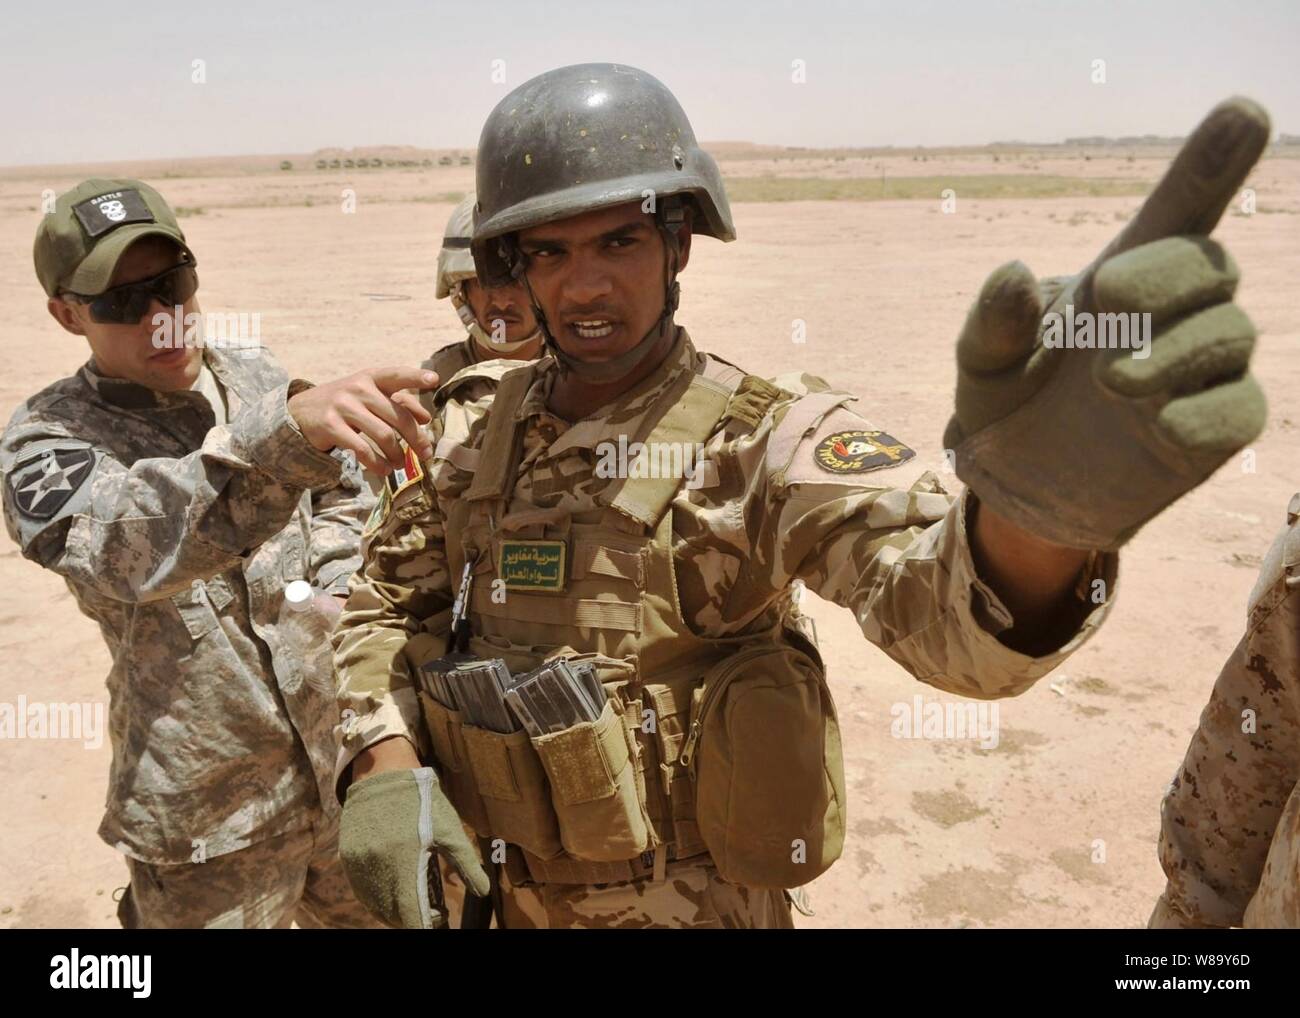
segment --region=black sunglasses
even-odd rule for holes
[[[112,288],[96,295],[84,295],[66,291],[64,295],[88,306],[93,321],[104,324],[137,324],[148,310],[155,298],[168,307],[182,305],[196,293],[198,286],[196,262],[185,261],[149,279]]]

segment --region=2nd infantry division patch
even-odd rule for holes
[[[834,433],[818,443],[814,452],[814,460],[820,468],[830,473],[841,474],[863,473],[900,464],[914,457],[915,451],[883,431],[854,430]]]
[[[16,471],[10,478],[15,503],[20,513],[32,519],[52,519],[92,473],[95,455],[90,449],[50,449],[40,458]]]

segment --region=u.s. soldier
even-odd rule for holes
[[[427,874],[430,852],[445,856],[477,894],[491,894],[502,926],[791,926],[787,891],[824,873],[843,847],[845,798],[839,732],[819,656],[795,623],[791,592],[796,581],[853,612],[865,636],[922,681],[961,695],[988,698],[1020,694],[1092,635],[1110,608],[1120,547],[1151,517],[1202,480],[1263,426],[1263,399],[1246,370],[1254,331],[1231,301],[1236,269],[1207,234],[1268,138],[1263,112],[1243,100],[1224,105],[1202,125],[1133,224],[1080,276],[1043,287],[1017,262],[990,276],[959,338],[957,409],[944,439],[969,490],[949,497],[908,446],[858,414],[849,395],[831,390],[792,393],[700,351],[673,319],[694,236],[735,237],[722,182],[672,94],[652,76],[628,66],[593,64],[553,70],[519,86],[491,113],[480,139],[473,252],[481,280],[524,283],[551,356],[501,375],[467,370],[437,394],[438,453],[393,503],[369,547],[334,638],[343,710],[338,782],[346,792],[339,851],[359,897],[390,925],[431,926],[442,921]],[[418,669],[442,653],[448,631],[473,658],[502,661],[513,675],[557,658],[595,667],[607,696],[598,718],[544,733],[491,731],[432,694]],[[1079,312],[1151,312],[1156,326],[1151,358],[1043,345],[1044,298]],[[463,817],[493,848],[481,868],[459,825]]]
[[[126,856],[131,881],[117,913],[127,927],[375,925],[348,888],[337,858],[338,807],[332,779],[337,711],[331,682],[308,676],[275,627],[287,583],[301,577],[327,593],[341,595],[359,560],[360,530],[374,499],[363,489],[357,460],[383,474],[403,460],[399,433],[420,450],[427,414],[407,387],[432,387],[434,376],[413,368],[365,372],[318,387],[288,378],[253,335],[226,335],[211,343],[201,330],[196,261],[171,209],[155,189],[136,179],[91,179],[60,196],[38,228],[33,256],[50,314],[65,331],[88,341],[93,357],[76,374],[53,383],[18,407],[0,441],[0,481],[6,525],[24,556],[64,577],[82,612],[97,621],[113,658],[108,680],[112,763],[100,837]]]
[[[1270,548],[1248,602],[1246,632],[1222,668],[1183,761],[1163,802],[1159,854],[1168,881],[1148,923],[1151,928],[1300,928],[1300,494],[1296,494],[1288,507],[1287,523]]]

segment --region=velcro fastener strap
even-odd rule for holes
[[[589,599],[583,599],[573,604],[573,624],[582,628],[610,629],[629,632],[639,632],[641,628],[641,605]]]
[[[838,406],[856,401],[857,397],[845,392],[825,391],[803,396],[790,407],[768,440],[767,453],[767,462],[774,471],[783,471],[788,468],[802,440],[824,417]]]
[[[437,442],[434,452],[434,459],[444,459],[461,469],[472,472],[476,470],[481,456],[481,451],[470,448],[457,441],[444,437]]]
[[[644,575],[644,565],[642,557],[638,553],[618,550],[601,545],[578,543],[575,549],[570,574],[573,579],[584,579],[590,573],[622,579],[642,584]]]
[[[516,420],[514,409],[520,404],[532,385],[538,362],[532,362],[520,368],[508,372],[501,378],[492,405],[493,412],[489,412],[487,430],[481,449],[480,462],[483,469],[476,469],[474,479],[463,497],[469,501],[500,499],[509,490],[521,450],[525,422]]]
[[[653,451],[658,445],[688,447],[693,448],[707,439],[723,416],[732,392],[723,384],[697,374],[689,376],[689,384],[658,420],[645,442]],[[685,479],[681,477],[625,478],[609,505],[648,527],[655,526]]]
[[[757,427],[771,406],[790,394],[767,380],[751,375],[746,375],[730,397],[725,413],[726,417],[745,423],[752,428]]]
[[[521,802],[523,797],[511,764],[508,745],[512,738],[516,742],[527,738],[526,733],[517,732],[510,736],[464,724],[461,729],[475,784],[482,795],[508,802]]]
[[[523,591],[509,591],[506,604],[497,604],[493,599],[491,590],[484,585],[476,584],[471,593],[472,608],[475,614],[524,622],[568,627],[593,628],[635,633],[641,632],[641,604],[589,599],[569,599],[561,595],[536,595]]]

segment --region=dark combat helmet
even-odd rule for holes
[[[559,68],[532,78],[507,95],[491,112],[481,133],[476,164],[477,205],[474,212],[473,255],[480,283],[500,286],[523,269],[513,239],[517,231],[630,201],[647,202],[667,243],[675,250],[686,203],[693,207],[692,232],[731,242],[736,236],[722,181],[714,160],[698,144],[684,110],[664,84],[643,70],[619,64],[583,64]],[[674,259],[670,278],[666,280],[665,311],[659,325],[669,322],[677,300]],[[543,316],[538,315],[549,345],[563,365],[582,370],[554,346]],[[603,365],[602,375],[631,362],[651,335],[616,363]]]

